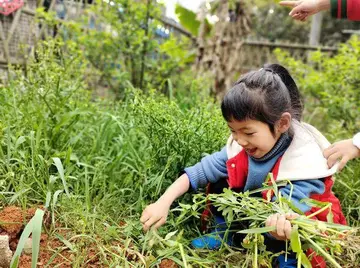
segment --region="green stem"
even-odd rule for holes
[[[329,204],[317,211],[305,217],[309,219],[319,214],[329,208],[331,208],[331,203],[329,203]]]
[[[259,235],[255,234],[255,244],[254,253],[253,268],[257,268],[258,266],[258,236]]]
[[[302,234],[314,247],[315,248],[329,261],[336,267],[338,268],[342,268],[341,267],[325,250],[316,243],[304,232],[302,232]]]
[[[179,247],[180,251],[183,261],[184,267],[186,268],[188,267],[187,264],[184,251],[183,245],[180,243],[179,242]]]

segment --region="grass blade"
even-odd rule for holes
[[[55,166],[56,166],[60,176],[61,180],[62,180],[65,191],[65,193],[66,193],[68,197],[69,195],[69,193],[67,185],[65,178],[63,165],[62,164],[60,159],[56,157],[53,158],[53,159]]]

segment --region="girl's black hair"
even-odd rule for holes
[[[275,130],[275,124],[284,112],[289,112],[293,119],[300,121],[303,109],[300,93],[296,84],[286,68],[278,64],[268,64],[259,70],[250,72],[241,77],[224,97],[221,106],[222,114],[226,121],[236,120],[241,121],[250,119],[260,121],[266,123],[273,134]]]

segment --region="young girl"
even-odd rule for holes
[[[299,91],[293,79],[285,68],[276,64],[271,64],[257,71],[250,72],[244,75],[225,96],[221,105],[222,113],[231,131],[231,135],[226,145],[221,151],[205,157],[198,163],[191,167],[185,168],[185,173],[177,179],[157,201],[145,208],[140,220],[145,231],[152,227],[157,228],[165,223],[172,202],[191,188],[195,191],[205,187],[209,184],[211,193],[219,193],[224,188],[230,188],[236,191],[247,191],[262,187],[268,173],[272,172],[276,181],[287,180],[292,180],[293,189],[291,200],[295,206],[306,214],[314,213],[318,208],[312,207],[300,202],[301,199],[310,198],[325,202],[331,202],[335,223],[346,223],[338,200],[331,191],[333,183],[332,176],[335,172],[337,167],[328,169],[326,160],[323,156],[322,151],[331,144],[313,127],[300,121],[302,110]],[[266,226],[276,226],[276,231],[269,234],[265,242],[270,249],[278,252],[282,250],[285,240],[290,238],[291,226],[288,215],[282,215],[274,214],[266,220]],[[193,240],[192,245],[196,248],[216,249],[220,247],[223,239],[231,245],[231,240],[224,238],[218,227],[212,233]],[[278,259],[279,267],[296,267],[296,260],[289,257],[285,263],[283,254]],[[223,216],[213,208],[214,219],[218,226],[226,226]],[[311,262],[318,267],[325,267],[325,262],[320,258],[314,257]],[[291,187],[288,185],[279,189],[283,197],[289,196]],[[318,220],[326,221],[326,216],[329,211],[325,211],[317,215]],[[266,199],[267,193],[262,193]]]

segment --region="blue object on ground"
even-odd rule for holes
[[[191,243],[194,248],[200,249],[204,249],[215,250],[220,248],[223,243],[225,243],[231,246],[232,244],[232,234],[230,233],[227,234],[227,237],[225,237],[226,229],[227,231],[227,226],[224,218],[220,216],[215,216],[215,223],[216,225],[215,230],[208,234],[197,238],[193,240],[192,241]]]
[[[289,256],[287,257],[287,261],[285,261],[285,254],[281,254],[277,259],[278,263],[278,268],[296,268],[297,266],[297,262],[296,258],[294,258]]]

